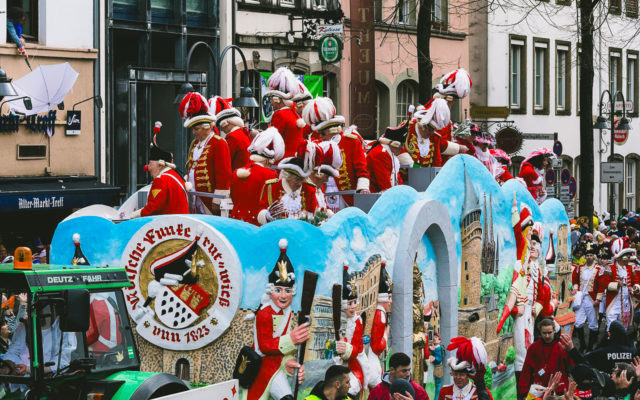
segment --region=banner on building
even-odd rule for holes
[[[261,90],[260,100],[261,116],[261,122],[269,123],[273,114],[273,110],[269,100],[269,98],[264,97],[268,89],[267,85],[267,81],[272,74],[269,72],[260,72]],[[303,83],[307,88],[314,98],[323,96],[323,81],[322,76],[314,75],[296,75]]]

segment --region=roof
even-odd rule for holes
[[[464,171],[465,177],[465,196],[463,208],[462,213],[462,218],[466,217],[466,216],[475,211],[480,211],[479,200],[476,193],[475,189],[467,172],[466,167]]]
[[[130,285],[125,269],[121,267],[94,267],[67,265],[33,264],[33,269],[29,270],[14,269],[14,264],[0,264],[0,287],[12,290],[20,290],[32,292],[47,292],[68,289],[78,289],[99,290],[129,287]]]

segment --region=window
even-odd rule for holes
[[[374,7],[374,21],[377,22],[382,22],[383,20],[383,16],[382,9],[383,11],[382,1],[376,1]]]
[[[561,115],[570,115],[570,101],[571,97],[570,74],[570,43],[558,42],[556,44],[556,88],[556,114]]]
[[[448,30],[448,0],[433,0],[431,4],[432,12],[432,24],[434,29],[442,30],[444,31]]]
[[[389,112],[390,108],[389,103],[389,89],[381,82],[376,80],[375,84],[376,86],[376,108],[374,114],[376,118],[376,125],[377,132],[383,132],[385,128],[389,126]]]
[[[621,80],[621,65],[620,54],[621,54],[619,49],[610,49],[609,62],[609,89],[613,97],[617,91],[622,89]]]
[[[638,0],[625,0],[625,12],[627,17],[632,18],[638,18]]]
[[[281,6],[294,7],[295,5],[295,1],[293,0],[279,0]]]
[[[609,13],[615,15],[620,15],[621,11],[621,0],[609,0]]]
[[[625,100],[633,102],[633,110],[627,110],[627,113],[633,116],[637,116],[638,111],[638,104],[637,106],[638,98],[638,52],[629,50],[628,49],[627,53],[626,96]]]
[[[313,0],[313,4],[316,9],[326,10],[327,8],[327,0]]]
[[[320,71],[313,74],[322,76],[323,80],[323,84],[322,95],[324,97],[329,97],[333,102],[337,109],[339,108],[338,97],[338,88],[336,82],[336,74],[329,72]]]
[[[410,105],[414,104],[416,97],[414,86],[410,81],[404,81],[399,84],[396,93],[396,126],[400,124],[403,121],[407,119],[407,115],[408,109]]]
[[[511,36],[510,41],[510,52],[509,69],[510,73],[509,84],[509,103],[511,112],[522,113],[526,113],[526,60],[525,56],[526,52],[526,37],[520,36]]]
[[[415,18],[416,4],[417,4],[415,0],[398,0],[398,3],[396,7],[397,21],[400,24],[411,25],[415,25]]]
[[[625,170],[625,194],[626,192],[625,201],[625,208],[628,210],[636,210],[636,160],[632,158],[627,158],[626,163]]]
[[[534,79],[533,83],[534,89],[534,114],[548,114],[549,66],[548,47],[549,41],[544,39],[534,39]]]
[[[190,366],[189,361],[184,358],[181,358],[177,360],[175,368],[176,371],[175,374],[179,379],[188,381],[191,379],[190,374]]]
[[[11,14],[10,7],[18,7],[25,11],[25,19],[22,25],[23,31],[22,36],[27,40],[38,41],[38,0],[7,0],[7,17]],[[11,41],[10,40],[7,34],[7,42]],[[3,29],[7,29],[4,26]]]

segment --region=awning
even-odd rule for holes
[[[18,211],[68,209],[79,208],[94,204],[117,205],[119,201],[119,188],[98,182],[96,177],[57,177],[34,179],[34,178],[7,180],[0,181],[0,212],[13,212]]]

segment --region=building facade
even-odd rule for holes
[[[81,1],[64,0],[53,2],[30,0],[1,0],[0,8],[0,66],[14,82],[28,75],[31,68],[67,63],[78,75],[71,89],[62,100],[63,104],[50,104],[50,110],[31,117],[11,113],[9,107],[12,103],[4,103],[1,107],[3,132],[0,136],[0,155],[3,161],[0,170],[0,214],[3,221],[0,233],[6,247],[11,248],[17,245],[31,245],[31,239],[39,236],[46,245],[57,223],[77,208],[96,203],[115,204],[117,197],[113,189],[99,183],[101,172],[100,145],[104,110],[98,107],[100,103],[90,98],[101,93],[98,13],[100,1]],[[25,12],[22,36],[25,40],[29,66],[7,33],[7,17],[16,6]],[[66,131],[67,114],[72,108],[81,112],[80,129],[75,132]],[[47,78],[47,86],[61,83]],[[33,104],[40,94],[32,94]],[[58,87],[47,87],[53,93]]]
[[[553,0],[541,3],[535,9],[509,2],[501,2],[501,7],[493,7],[487,12],[486,4],[471,16],[470,50],[473,61],[471,75],[474,80],[474,88],[471,93],[471,106],[509,107],[509,119],[519,131],[533,137],[537,134],[556,134],[564,146],[563,167],[569,169],[578,183],[578,194],[573,201],[578,202],[580,181],[579,106],[580,91],[577,58],[580,48],[576,28],[577,9],[575,1]],[[633,102],[633,108],[627,112],[632,129],[625,144],[614,144],[615,160],[624,162],[624,181],[617,185],[600,184],[595,186],[594,203],[596,211],[608,211],[610,190],[614,189],[616,213],[622,209],[635,210],[640,206],[637,175],[640,140],[635,132],[640,126],[638,120],[638,54],[640,42],[632,33],[638,22],[637,1],[629,0],[623,4],[619,1],[605,2],[598,5],[595,15],[595,25],[603,27],[595,31],[594,68],[595,78],[592,92],[594,108],[590,111],[594,121],[599,114],[599,99],[604,90],[621,91],[625,97]],[[608,160],[611,150],[610,131],[593,130],[595,169],[595,182],[599,181],[601,163]],[[552,147],[552,140],[525,140],[522,149],[512,157],[517,165],[529,152],[538,147]],[[501,124],[494,124],[491,129],[495,132]],[[610,100],[604,97],[607,108]],[[514,173],[520,169],[516,164]]]

